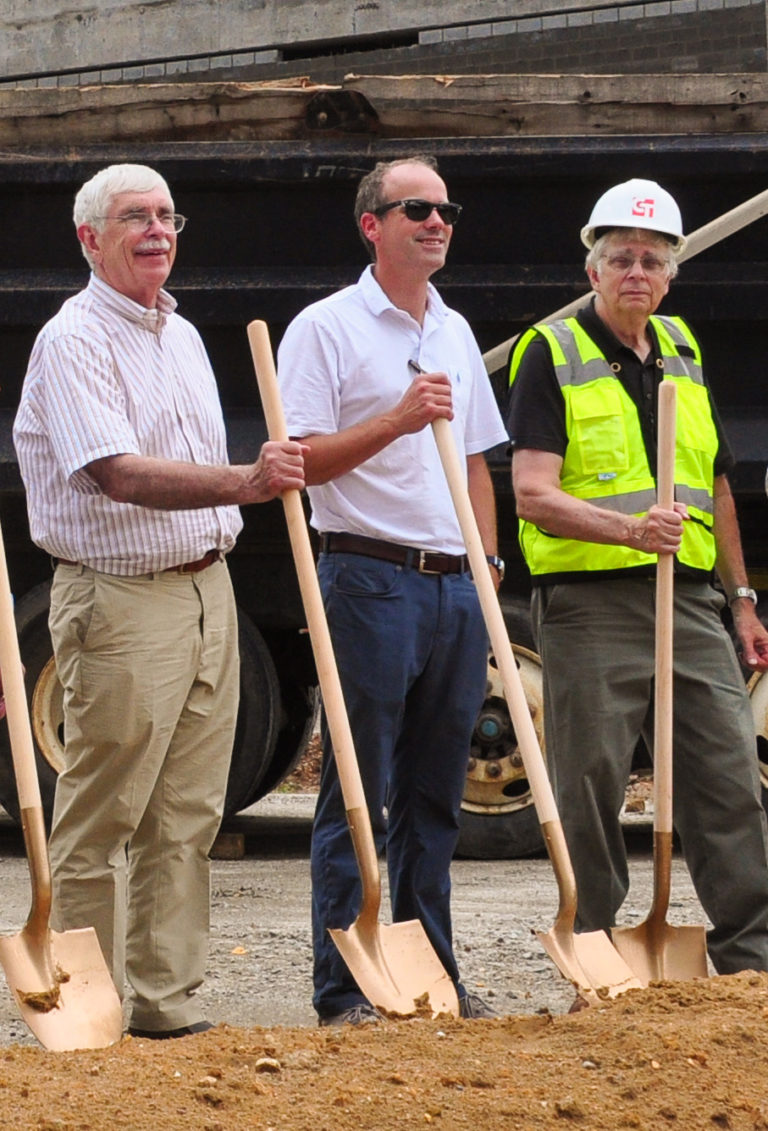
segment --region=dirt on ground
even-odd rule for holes
[[[0,1127],[29,1131],[381,1131],[408,1128],[613,1131],[676,1128],[680,1131],[768,1131],[768,975],[744,974],[692,982],[662,983],[568,1013],[576,995],[534,936],[551,925],[558,897],[549,860],[455,861],[453,872],[455,946],[465,984],[500,1012],[499,1020],[408,1019],[355,1029],[318,1029],[311,1003],[308,842],[309,818],[286,815],[304,810],[318,773],[316,749],[287,784],[298,794],[264,800],[269,813],[242,821],[248,851],[244,859],[214,860],[210,968],[200,994],[201,1009],[218,1025],[207,1033],[164,1042],[126,1037],[108,1049],[60,1053],[43,1050],[29,1033],[4,985],[0,997]],[[5,831],[0,841],[0,869],[3,879],[0,932],[19,930],[29,906],[29,885],[20,838]],[[635,925],[648,914],[653,860],[646,826],[631,844],[631,892],[624,909],[625,921]],[[682,861],[673,860],[671,921],[698,924],[704,920]],[[270,815],[280,800],[280,818]]]
[[[764,1131],[768,1126],[767,1041],[768,975],[742,974],[698,982],[663,983],[566,1016],[543,1014],[471,1021],[414,1019],[355,1029],[226,1028],[167,1043],[127,1038],[107,1050],[52,1054],[30,1047],[11,1047],[0,1053],[0,1095],[4,1127],[38,1131],[116,1131],[158,1128],[167,1131],[354,1131],[409,1127],[549,1129],[580,1128],[595,1131],[672,1128]]]

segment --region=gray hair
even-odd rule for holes
[[[372,260],[376,261],[376,248],[363,233],[360,221],[363,213],[373,213],[386,202],[384,197],[383,182],[386,175],[390,170],[402,165],[423,165],[437,173],[438,167],[436,159],[430,155],[417,154],[412,156],[385,162],[378,162],[372,171],[365,175],[359,183],[354,206],[354,215],[359,234]]]
[[[84,223],[102,232],[105,222],[104,218],[108,213],[114,197],[124,192],[145,193],[159,187],[166,191],[173,206],[169,187],[163,177],[149,166],[125,163],[108,166],[101,170],[82,186],[75,197],[73,216],[76,229]],[[81,249],[90,266],[95,266],[85,246],[81,241]]]
[[[585,262],[585,269],[593,269],[599,276],[599,262],[605,256],[608,243],[616,236],[623,239],[630,240],[650,241],[664,245],[669,272],[669,278],[673,279],[677,274],[679,268],[676,254],[667,236],[661,233],[644,229],[638,229],[615,227],[603,232],[597,239],[586,255]]]

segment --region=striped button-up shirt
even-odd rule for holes
[[[41,331],[33,349],[14,426],[14,440],[26,491],[32,540],[54,557],[83,562],[93,569],[122,576],[140,575],[201,558],[209,549],[230,550],[243,523],[237,506],[166,510],[114,502],[103,493],[88,472],[88,463],[111,455],[132,454],[212,466],[227,463],[226,437],[216,382],[200,336],[191,324],[175,313],[175,300],[161,290],[156,310],[145,309],[92,275],[87,288],[65,302],[58,314]]]

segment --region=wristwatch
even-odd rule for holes
[[[754,605],[757,605],[758,599],[757,594],[754,589],[746,586],[739,586],[731,594],[728,601],[729,606],[733,605],[734,601],[741,598],[746,598],[752,601]]]
[[[495,567],[499,575],[499,580],[500,582],[504,580],[505,572],[505,561],[498,556],[494,555],[486,555],[486,560],[488,564]]]

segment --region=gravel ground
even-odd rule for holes
[[[213,861],[211,949],[208,973],[201,995],[207,1017],[237,1026],[313,1026],[317,1023],[311,1005],[310,889],[308,852],[313,796],[304,794],[273,794],[230,823],[230,830],[243,834],[246,854],[242,859]],[[465,985],[486,997],[501,1013],[528,1014],[548,1009],[553,1014],[566,1012],[574,1000],[574,992],[545,953],[533,932],[550,930],[557,907],[557,888],[548,858],[521,860],[489,861],[456,860],[453,867],[453,900],[456,949]],[[29,912],[29,878],[20,835],[8,821],[0,822],[0,870],[3,886],[0,933],[20,931]],[[643,920],[650,906],[653,861],[649,825],[626,829],[631,856],[632,886],[622,919],[630,925]],[[675,858],[669,919],[674,924],[706,922],[682,862]],[[0,1044],[35,1044],[5,986],[0,992]],[[381,919],[389,921],[384,901]]]

